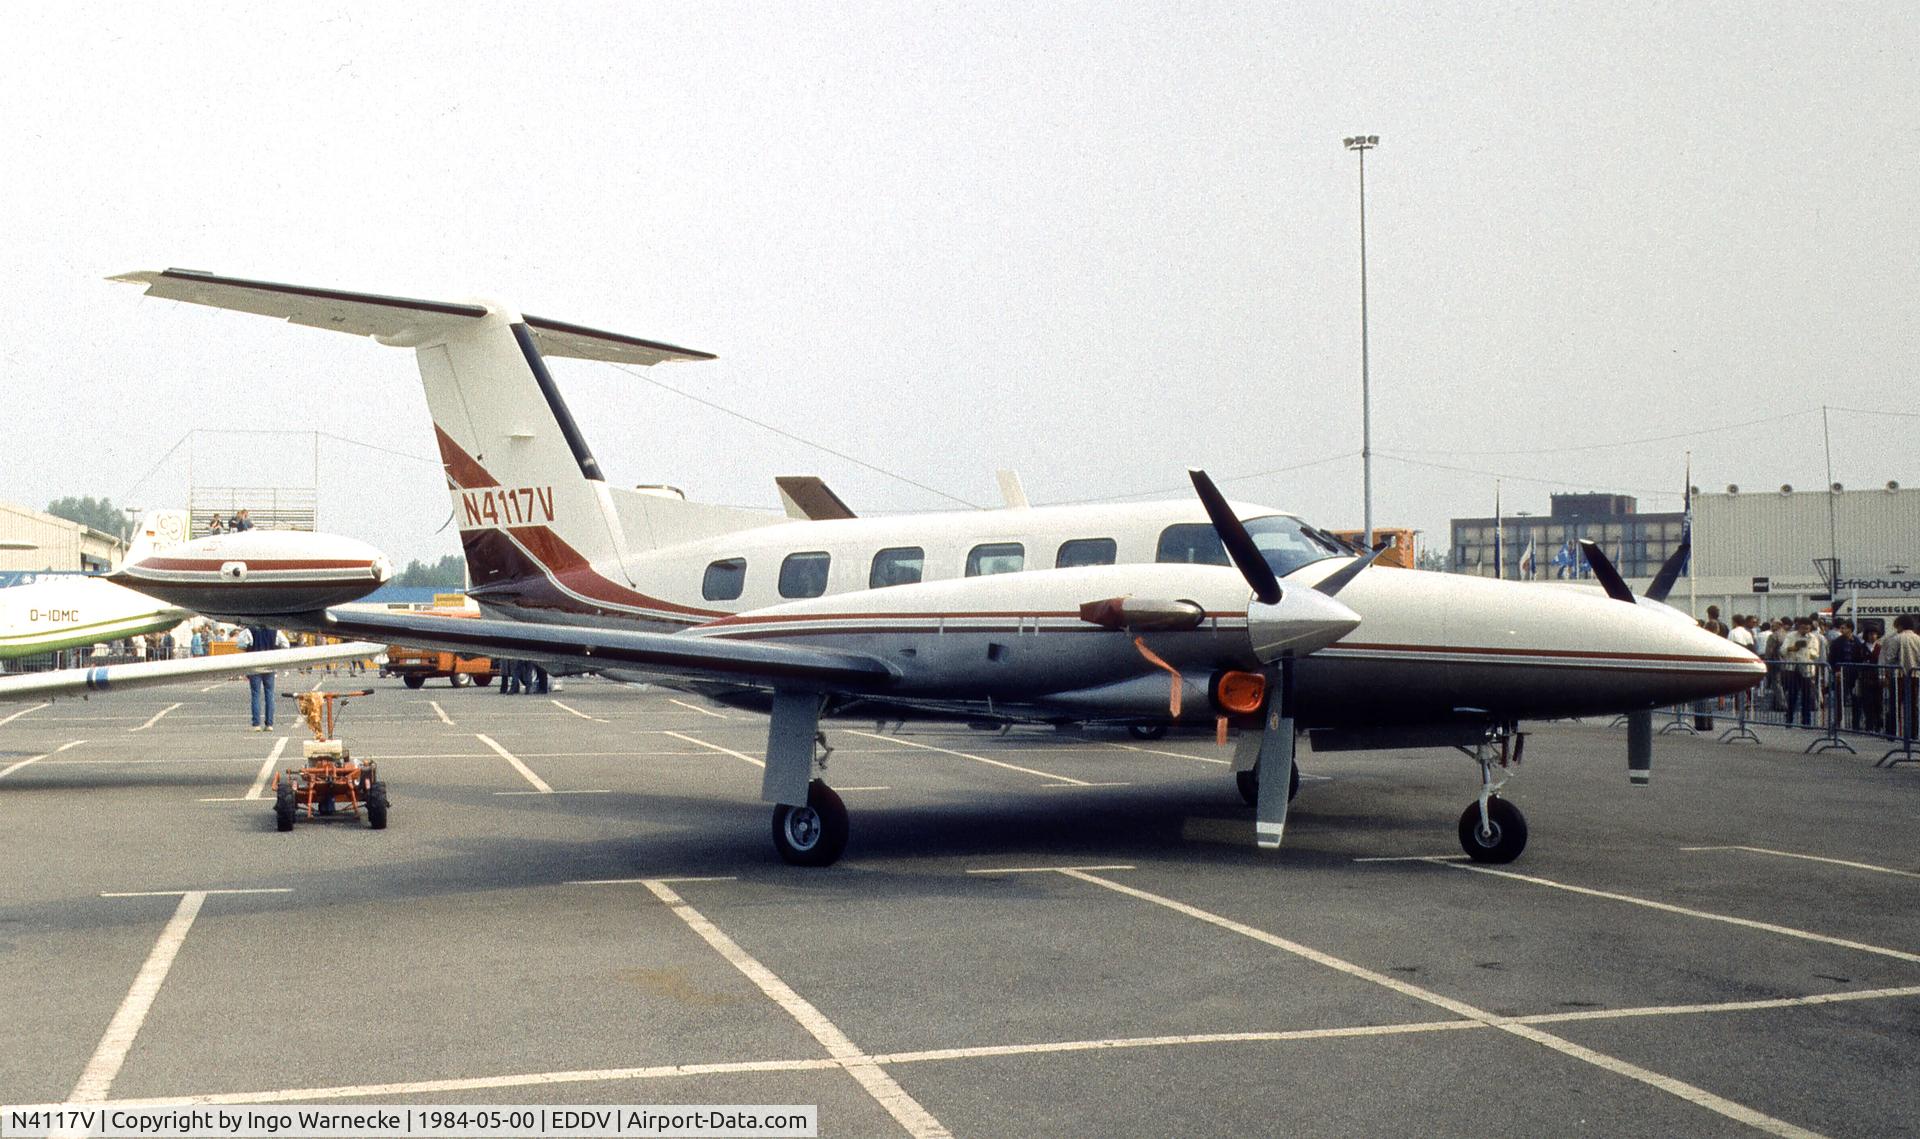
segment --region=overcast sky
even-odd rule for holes
[[[322,526],[372,540],[403,560],[457,550],[412,353],[260,318],[145,299],[107,274],[168,267],[440,299],[496,295],[534,313],[719,353],[719,362],[654,368],[653,377],[976,504],[997,502],[994,468],[1018,468],[1036,503],[1181,489],[1189,463],[1232,477],[1228,492],[1337,527],[1361,524],[1358,177],[1342,135],[1379,134],[1366,168],[1377,525],[1416,525],[1441,549],[1449,516],[1489,513],[1498,474],[1507,510],[1545,511],[1551,489],[1635,492],[1643,509],[1676,509],[1687,448],[1702,487],[1824,483],[1820,405],[1913,413],[1920,330],[1920,11],[1908,4],[1292,4],[496,5],[46,5],[13,9],[0,91],[7,408],[0,497],[36,506],[70,492],[153,506],[183,501],[189,483],[311,483],[315,448],[299,431],[320,430],[399,453],[325,439],[319,453]],[[599,363],[559,360],[552,367],[610,479],[679,484],[697,498],[775,508],[773,475],[818,473],[861,513],[938,509],[952,501],[769,433]],[[1849,486],[1920,482],[1913,418],[1834,413],[1834,477]]]

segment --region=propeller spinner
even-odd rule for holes
[[[1191,469],[1189,475],[1225,550],[1254,592],[1248,606],[1248,628],[1255,654],[1262,663],[1270,663],[1287,656],[1302,656],[1337,642],[1362,623],[1359,614],[1327,593],[1309,588],[1284,589],[1247,530],[1204,470]]]

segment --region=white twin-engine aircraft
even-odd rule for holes
[[[87,644],[172,627],[199,610],[220,609],[250,622],[254,614],[291,608],[314,609],[361,598],[391,577],[387,558],[372,547],[352,539],[300,532],[255,530],[183,542],[187,514],[181,510],[155,533],[155,514],[148,517],[121,570],[105,577],[53,578],[0,591],[0,629],[20,629],[21,606],[69,605],[71,615],[55,620],[53,634],[40,634],[30,621],[24,631],[40,646],[36,651]],[[0,676],[0,703],[92,695],[371,657],[385,650],[383,644],[356,642],[253,652],[93,666]],[[39,589],[58,586],[58,594]]]
[[[416,350],[481,620],[342,610],[279,613],[282,624],[545,662],[556,668],[662,682],[771,711],[762,797],[774,804],[773,842],[788,862],[824,866],[840,856],[849,833],[846,809],[818,774],[817,742],[822,714],[1048,722],[1223,723],[1242,729],[1234,770],[1255,808],[1258,843],[1278,846],[1293,785],[1296,731],[1309,731],[1316,750],[1448,746],[1470,749],[1480,765],[1481,792],[1459,820],[1462,847],[1478,861],[1511,861],[1527,841],[1521,812],[1496,794],[1523,741],[1515,725],[1525,719],[1629,712],[1629,775],[1644,783],[1651,755],[1651,708],[1747,689],[1764,673],[1759,660],[1661,603],[1680,564],[1671,562],[1646,598],[1636,599],[1596,547],[1587,551],[1606,594],[1382,567],[1288,513],[1224,500],[1203,472],[1192,472],[1198,500],[858,518],[839,508],[800,522],[608,485],[548,371],[544,357],[561,356],[647,365],[710,355],[475,303],[442,303],[259,282],[172,269],[117,277],[162,298],[252,312]]]

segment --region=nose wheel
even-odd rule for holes
[[[1471,754],[1479,765],[1482,785],[1478,799],[1467,807],[1460,818],[1458,830],[1462,848],[1471,861],[1480,863],[1503,864],[1513,862],[1525,848],[1528,837],[1527,825],[1521,810],[1497,794],[1510,777],[1508,772],[1519,764],[1524,750],[1525,734],[1513,732],[1509,725],[1489,729],[1488,736],[1477,745]]]

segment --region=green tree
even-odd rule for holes
[[[463,556],[459,554],[450,554],[431,564],[415,559],[394,579],[393,584],[408,587],[432,587],[438,589],[459,589],[465,585],[465,568]]]
[[[123,511],[106,498],[68,496],[51,501],[45,510],[49,514],[81,524],[124,540],[130,538],[134,526]]]

